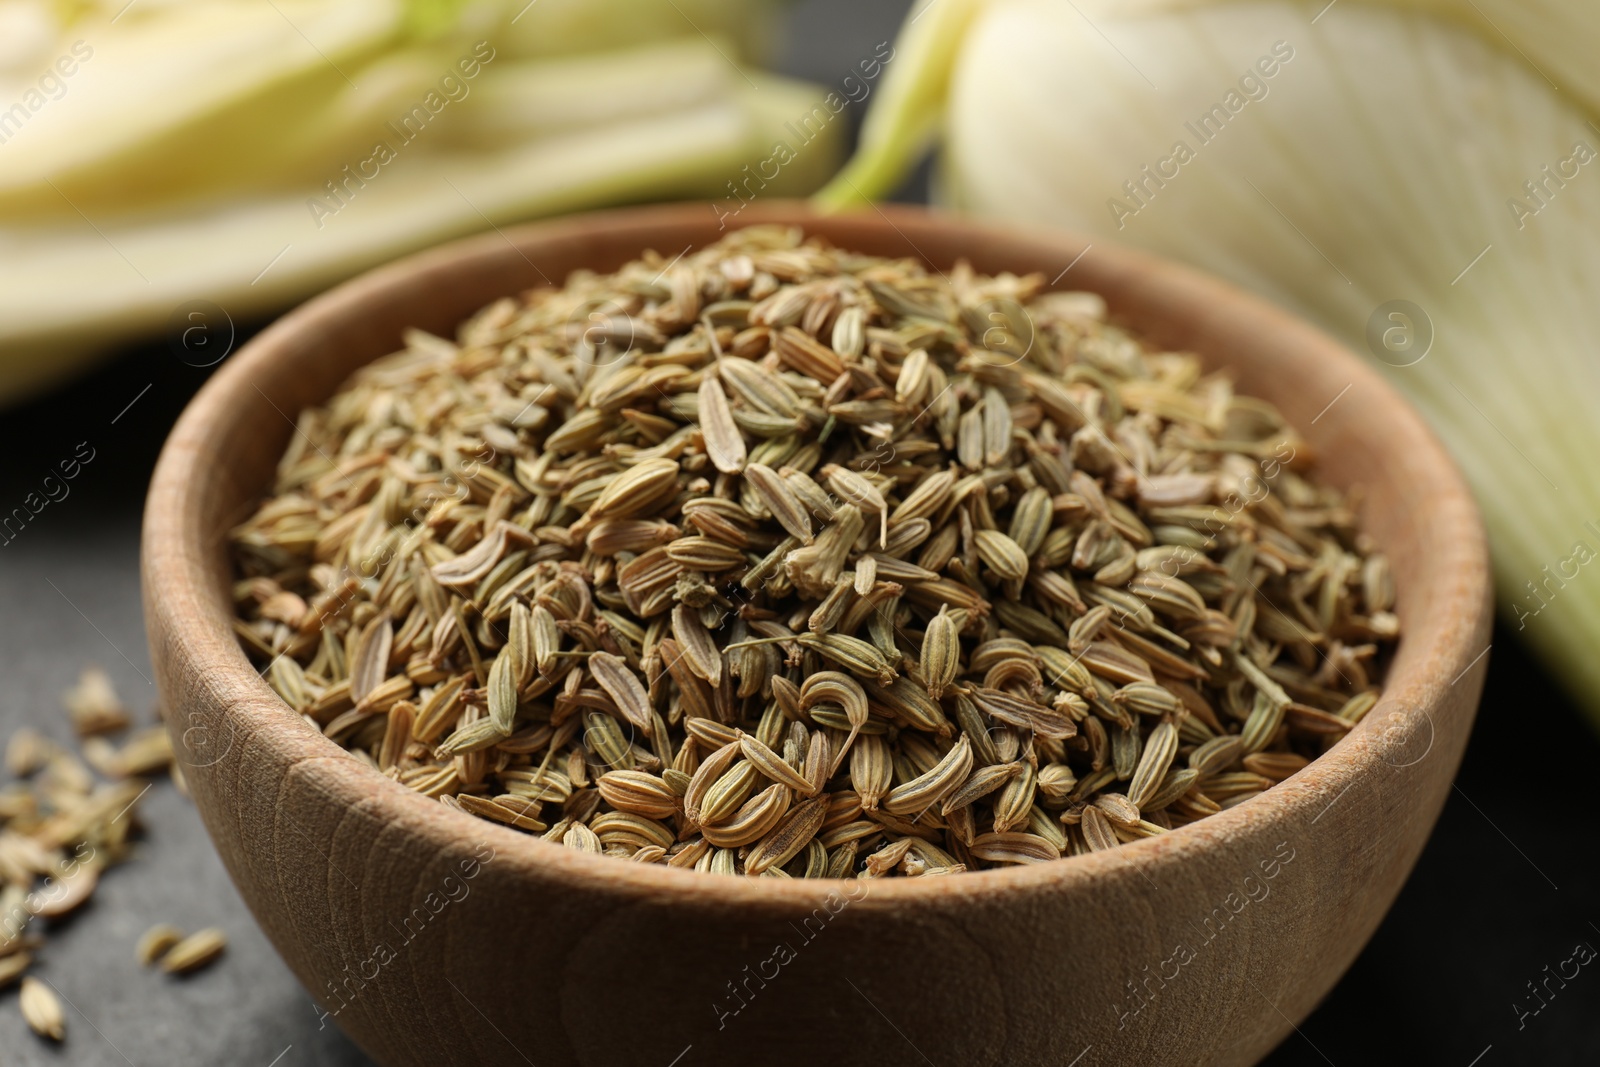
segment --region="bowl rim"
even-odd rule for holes
[[[1437,574],[1457,574],[1408,624],[1377,706],[1339,742],[1296,774],[1248,801],[1162,835],[1056,861],[966,872],[955,878],[885,878],[873,880],[870,898],[879,906],[1000,892],[1057,891],[1126,874],[1127,867],[1154,874],[1195,851],[1209,851],[1272,822],[1328,809],[1384,757],[1379,722],[1418,724],[1455,684],[1485,658],[1447,625],[1420,625],[1424,619],[1452,616],[1477,622],[1464,633],[1486,628],[1490,602],[1487,543],[1475,503],[1453,461],[1419,415],[1373,368],[1309,324],[1218,278],[1096,237],[1092,247],[1117,261],[1117,269],[1142,272],[1193,300],[1226,301],[1253,320],[1293,338],[1301,359],[1325,360],[1387,410],[1386,432],[1410,450],[1413,470],[1425,470],[1445,510],[1427,523],[1441,547]],[[213,590],[211,551],[199,522],[163,523],[164,516],[199,514],[191,501],[212,440],[228,430],[231,396],[248,392],[285,348],[334,321],[359,321],[363,300],[405,284],[421,271],[467,257],[488,257],[537,243],[704,220],[705,204],[697,202],[605,210],[540,221],[447,242],[367,271],[300,305],[257,335],[226,361],[188,404],[163,447],[147,496],[141,570],[148,613],[166,621],[180,684],[201,688],[229,716],[265,708],[288,710],[250,661],[229,628],[214,629],[203,616],[225,591]],[[813,905],[823,892],[854,884],[852,879],[723,878],[711,888],[703,872],[587,854],[447,807],[385,777],[289,712],[279,721],[252,721],[243,729],[285,758],[286,779],[300,766],[316,760],[319,788],[352,805],[392,805],[395,817],[442,848],[486,839],[517,868],[535,869],[590,892],[638,894],[689,904],[774,908]],[[1092,242],[1069,232],[972,220],[921,207],[888,205],[842,215],[820,215],[801,201],[749,204],[739,225],[770,223],[826,226],[830,218],[890,227],[916,249],[909,233],[951,226],[966,237],[1060,249],[1064,262]]]

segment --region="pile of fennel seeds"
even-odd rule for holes
[[[1387,562],[1370,550],[1341,494],[1304,477],[1310,450],[1269,404],[1242,395],[1188,354],[1154,351],[1111,323],[1093,294],[1044,292],[1041,277],[989,276],[840,251],[790,228],[749,228],[669,263],[651,253],[608,276],[589,273],[485,307],[449,341],[413,331],[405,349],[360,370],[328,404],[302,413],[270,498],[233,533],[239,637],[288,706],[381,773],[444,804],[586,851],[719,873],[789,877],[927,875],[1054,859],[1165,832],[1244,801],[1303,767],[1370,710],[1397,624]]]
[[[137,727],[104,671],[90,667],[64,696],[65,712],[80,743],[77,753],[30,728],[16,729],[4,744],[4,766],[11,780],[0,784],[0,992],[17,986],[16,1004],[27,1025],[44,1040],[65,1041],[68,1017],[49,979],[34,974],[59,927],[93,900],[104,871],[133,857],[140,819],[138,806],[156,778],[166,773],[183,788],[166,729],[161,726]],[[213,929],[206,939],[175,940],[163,965],[170,974],[194,970],[210,962],[221,950],[222,935]],[[120,744],[112,738],[127,733]]]

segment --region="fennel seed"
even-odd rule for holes
[[[53,926],[35,920],[57,920],[83,907],[100,887],[103,872],[127,858],[138,818],[138,804],[150,787],[144,779],[165,772],[179,780],[168,733],[160,726],[133,729],[119,744],[111,735],[131,728],[131,718],[105,673],[91,666],[62,698],[67,720],[79,738],[81,758],[43,734],[26,728],[13,732],[6,745],[6,769],[19,780],[0,792],[0,912],[8,918],[0,930],[0,989],[21,981],[18,1007],[29,1027],[42,1037],[59,1042],[65,1039],[65,1016],[58,998],[48,984],[26,973],[46,950]],[[140,957],[155,949],[142,938]]]

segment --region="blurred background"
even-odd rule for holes
[[[413,4],[399,17],[383,2],[184,5],[154,0],[41,4],[0,3],[0,214],[0,514],[27,509],[0,537],[0,736],[26,725],[70,745],[60,697],[87,665],[103,667],[141,724],[157,721],[140,611],[137,559],[142,496],[165,433],[217,363],[283,308],[369,265],[451,236],[604,203],[699,197],[710,211],[734,216],[750,178],[780,138],[806,145],[760,195],[807,195],[841,164],[907,43],[898,37],[912,5],[900,0],[805,0],[779,5],[660,0],[631,4],[536,0],[474,34],[470,4]],[[1600,744],[1542,654],[1529,652],[1513,610],[1493,641],[1487,693],[1457,785],[1416,871],[1377,935],[1330,997],[1266,1062],[1272,1064],[1578,1065],[1600,1063],[1599,976],[1543,984],[1577,944],[1600,945],[1600,865],[1578,814],[1587,809]],[[10,992],[0,994],[0,1057],[6,1064],[236,1064],[254,1067],[367,1064],[284,967],[242,906],[188,801],[163,780],[140,802],[145,835],[88,906],[53,930],[38,967],[69,1003],[70,1043],[52,1047],[29,1036]],[[224,928],[231,944],[221,963],[189,981],[174,981],[137,967],[132,944],[159,921]],[[982,201],[988,177],[948,158],[936,178],[913,154],[851,174],[901,200]],[[1142,198],[1110,181],[1078,199],[1113,236],[1184,254],[1136,227],[1210,178],[1176,190],[1144,183]],[[1305,227],[1317,213],[1270,186],[1248,209],[1228,201],[1237,229],[1286,223],[1311,247],[1294,247],[1335,285],[1350,256]],[[1108,36],[1104,62],[1127,69],[1053,108],[1096,113],[1136,75],[1153,89],[1168,75],[1149,43]],[[1509,226],[1579,199],[1576,152],[1544,152],[1560,186],[1518,161],[1545,195],[1507,185]],[[1137,177],[1162,157],[1107,134],[1101,171]],[[1386,304],[1354,298],[1350,308],[1308,313],[1358,339]],[[1493,381],[1481,384],[1477,436],[1540,452],[1507,436]],[[1174,121],[1161,128],[1194,141],[1200,162],[1171,162],[1173,176],[1225,158]],[[832,91],[845,101],[829,123],[794,129]],[[1422,359],[1384,340],[1382,316],[1375,356],[1395,368]],[[1342,16],[1319,3],[1296,11],[1303,32]],[[1468,138],[1450,168],[1470,172],[1489,147]],[[930,27],[965,0],[918,0]],[[1249,38],[1241,71],[1274,44],[1270,29]],[[1594,374],[1593,347],[1574,355],[1573,382]],[[1264,111],[1270,93],[1239,82],[1243,100]],[[77,459],[77,477],[45,483],[63,460]],[[1238,71],[1200,95],[1225,102]],[[1451,328],[1437,305],[1427,333]],[[874,75],[862,61],[893,54]],[[1436,270],[1444,282],[1466,256]],[[1544,491],[1532,470],[1513,476]]]

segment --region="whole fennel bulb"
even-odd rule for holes
[[[943,136],[938,198],[970,213],[1103,235],[1210,269],[1310,318],[1374,361],[1426,414],[1470,478],[1486,513],[1504,616],[1600,718],[1600,565],[1600,491],[1590,470],[1600,454],[1600,301],[1600,125],[1600,73],[1584,52],[1600,35],[1600,8],[1567,0],[1420,0],[1414,3],[1056,3],[1051,0],[937,0],[913,13],[901,54],[865,131],[863,149],[822,198],[836,204],[885,193],[929,130]],[[1355,392],[1326,402],[1360,404]]]

